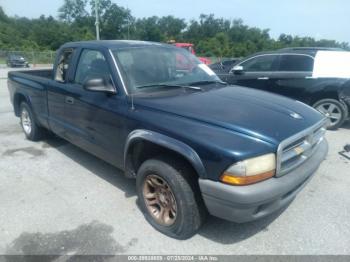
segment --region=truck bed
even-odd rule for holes
[[[29,70],[13,71],[9,72],[9,77],[12,73],[12,75],[21,75],[26,78],[31,76],[43,78],[49,79],[53,79],[53,69],[39,69],[35,70]]]
[[[19,111],[19,105],[17,101],[24,100],[30,101],[31,106],[36,115],[38,123],[42,126],[48,128],[48,124],[47,120],[48,116],[47,93],[47,88],[53,80],[53,69],[40,69],[38,70],[30,70],[10,71],[8,74],[8,87],[10,95],[11,100],[14,105],[15,113],[18,117]]]

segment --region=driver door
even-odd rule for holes
[[[65,113],[66,107],[66,103],[65,99],[66,95],[67,85],[69,85],[69,76],[71,75],[72,71],[71,63],[76,55],[76,50],[72,48],[67,48],[62,50],[58,55],[57,65],[55,69],[54,75],[54,79],[48,82],[47,87],[47,99],[49,115],[49,121],[50,129],[57,134],[62,137],[66,138],[66,133],[67,128],[66,121],[67,121]]]
[[[66,91],[66,105],[65,109],[66,121],[69,128],[67,135],[68,140],[103,159],[119,167],[122,167],[123,151],[123,143],[122,139],[123,127],[126,120],[125,118],[127,107],[125,100],[118,96],[116,86],[113,82],[106,56],[102,51],[91,49],[82,49],[79,60],[77,63],[76,71],[71,85],[67,86]],[[84,88],[85,83],[93,79],[102,79],[107,83],[114,87],[115,93],[99,91],[91,91]]]

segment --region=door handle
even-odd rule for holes
[[[259,77],[258,80],[269,80],[269,77]]]
[[[65,100],[66,103],[69,104],[74,104],[74,98],[72,97],[66,97]]]

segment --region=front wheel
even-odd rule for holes
[[[346,119],[347,115],[347,111],[345,107],[342,103],[337,100],[333,99],[324,99],[317,102],[313,105],[314,108],[324,115],[330,120],[330,124],[328,128],[330,130],[335,130],[342,126],[342,125]]]
[[[164,234],[177,239],[187,239],[194,235],[201,225],[205,217],[206,212],[200,198],[200,193],[195,184],[194,178],[187,167],[174,161],[162,158],[146,160],[141,166],[138,171],[137,178],[137,189],[139,205],[147,221],[156,229]]]

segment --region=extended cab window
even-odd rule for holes
[[[100,51],[96,50],[84,49],[81,54],[77,68],[75,78],[75,83],[82,84],[91,79],[102,79],[108,82],[112,81],[108,65],[106,60],[104,56]]]
[[[273,71],[274,69],[275,62],[277,61],[277,56],[275,55],[262,55],[264,56],[259,56],[251,59],[240,64],[242,66],[243,66],[244,71],[249,72],[262,72]]]
[[[70,62],[73,55],[74,50],[72,49],[66,49],[60,54],[56,70],[55,75],[55,80],[61,82],[66,82],[67,80],[67,75],[69,67]]]
[[[314,59],[308,56],[302,55],[282,55],[281,54],[280,59],[279,71],[302,72],[311,72],[313,71],[314,63]]]

